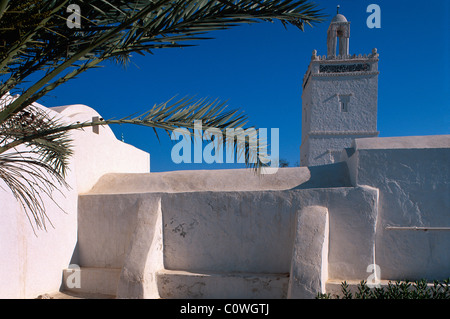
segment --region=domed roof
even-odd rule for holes
[[[336,16],[334,16],[331,22],[331,23],[342,22],[348,22],[345,16],[341,14],[338,13]]]

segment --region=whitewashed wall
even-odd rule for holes
[[[145,173],[150,172],[150,154],[136,148],[117,139],[109,126],[100,126],[95,128],[89,127],[82,130],[78,130],[72,131],[72,136],[74,147],[74,160],[76,167],[77,187],[80,194],[88,192],[97,182],[100,177],[107,173]],[[101,118],[103,117],[92,108],[84,105],[73,105],[51,108],[52,111],[58,112],[67,121],[71,123],[79,122],[92,121],[94,117]],[[98,133],[94,133],[97,129]]]
[[[99,127],[99,134],[95,134],[91,128],[81,131],[75,131],[71,134],[74,141],[74,155],[71,160],[68,175],[66,180],[71,188],[54,192],[53,200],[61,206],[62,210],[49,198],[43,197],[46,213],[50,219],[53,227],[47,222],[47,230],[38,230],[34,233],[30,223],[22,207],[13,196],[4,182],[0,179],[0,298],[33,298],[40,294],[60,290],[62,275],[62,270],[70,264],[76,246],[78,229],[77,220],[78,194],[86,192],[94,185],[103,174],[110,173],[126,172],[131,173],[137,172],[141,173],[150,171],[150,163],[149,154],[117,140],[109,127]],[[62,121],[71,122],[91,120],[93,116],[101,116],[88,106],[78,105],[48,109],[36,103],[36,106],[43,108],[53,116],[60,117]]]
[[[43,195],[43,199],[46,209],[46,213],[51,221],[52,225],[47,221],[47,230],[32,229],[33,220],[29,221],[24,210],[10,192],[4,182],[0,179],[0,284],[0,298],[31,298],[50,291],[57,291],[61,284],[62,269],[69,264],[73,254],[77,240],[77,192],[75,174],[69,171],[67,182],[72,186],[72,190],[61,189],[61,193],[55,191],[53,199],[62,207],[60,208],[50,199]],[[73,165],[69,166],[73,169]]]
[[[357,139],[354,144],[355,153],[347,160],[353,185],[368,185],[379,189],[379,211],[376,227],[376,262],[380,267],[381,279],[408,279],[413,280],[425,278],[429,280],[442,280],[450,277],[450,138],[450,134],[441,136],[417,136]],[[426,230],[405,229],[405,227],[431,228]]]
[[[339,153],[345,148],[350,147],[353,138],[371,137],[378,136],[377,127],[378,65],[378,55],[371,55],[362,57],[349,57],[334,59],[326,59],[313,56],[304,78],[302,98],[302,141],[300,152],[302,166],[322,165],[335,162],[335,157],[339,158]],[[320,67],[342,67],[356,64],[366,64],[370,66],[369,70],[354,72],[320,72]],[[347,104],[347,111],[342,111],[340,103],[342,96],[346,96]],[[329,150],[335,155],[330,155]]]

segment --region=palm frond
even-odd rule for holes
[[[228,110],[225,102],[203,98],[184,97],[176,101],[170,100],[166,102],[154,105],[151,109],[141,114],[133,116],[128,116],[118,119],[91,121],[66,125],[58,123],[53,119],[50,125],[26,134],[17,134],[7,143],[0,147],[0,153],[23,144],[30,144],[35,147],[48,146],[40,142],[43,138],[50,144],[54,138],[58,144],[66,140],[70,143],[65,134],[69,131],[87,127],[120,124],[129,124],[150,127],[154,129],[161,129],[169,133],[179,128],[187,128],[193,138],[195,136],[196,120],[201,122],[203,131],[213,128],[220,130],[224,141],[227,134],[227,129],[237,129],[234,139],[233,146],[238,154],[244,154],[248,166],[257,170],[267,165],[267,159],[257,150],[267,148],[267,141],[261,139],[254,133],[249,134],[251,127],[247,127],[248,119],[242,110]],[[70,155],[67,144],[58,155],[65,155],[59,162],[64,163],[64,159]],[[47,148],[47,152],[51,152],[53,148]],[[244,139],[244,143],[237,142]],[[254,145],[260,147],[255,150]],[[56,154],[48,157],[54,158]],[[244,133],[248,135],[243,138]]]
[[[22,205],[31,225],[35,225],[39,229],[46,229],[46,223],[50,221],[45,211],[44,198],[53,200],[54,191],[61,192],[62,188],[71,188],[65,181],[69,160],[72,155],[72,142],[67,131],[63,131],[41,135],[37,138],[30,139],[27,137],[63,126],[56,118],[51,117],[43,110],[34,106],[30,106],[0,124],[0,177],[11,191],[14,196]]]
[[[69,159],[72,154],[71,146],[72,142],[67,131],[62,130],[51,133],[51,131],[65,126],[57,119],[48,115],[45,111],[32,105],[0,124],[0,155],[4,152],[20,145],[24,145],[31,149],[31,152],[39,156],[38,160],[48,165],[52,166],[56,172],[64,177],[66,173]]]
[[[45,75],[33,84],[7,109],[0,112],[0,122],[15,113],[36,101],[49,91],[102,61],[112,59],[127,61],[124,57],[133,52],[146,53],[158,48],[179,47],[190,45],[187,41],[206,39],[203,35],[211,31],[226,29],[244,23],[279,20],[286,25],[290,24],[303,29],[304,25],[322,21],[323,16],[314,4],[305,0],[259,0],[221,1],[175,0],[143,1],[109,0],[79,1],[83,20],[82,28],[78,30],[68,29],[63,18],[66,1],[52,1],[40,2],[31,0],[25,1],[11,0],[4,18],[0,19],[0,39],[5,39],[3,46],[10,49],[0,55],[0,73],[11,75],[0,87],[0,97],[23,81],[30,74],[45,70]],[[88,60],[97,62],[76,67],[74,63],[81,60]],[[67,68],[75,68],[69,75],[64,75],[64,81],[57,80]],[[27,23],[21,22],[25,14],[29,17]],[[32,4],[24,7],[24,2]],[[44,88],[43,93],[38,92]]]

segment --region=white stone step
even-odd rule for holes
[[[287,297],[287,293],[289,281],[289,274],[285,273],[270,274],[264,273],[229,273],[191,272],[176,270],[168,270],[164,269],[157,272],[157,280],[160,297],[166,299],[250,299],[254,298],[261,299],[283,299]]]
[[[107,299],[112,296],[116,296],[117,287],[120,277],[121,269],[111,268],[100,268],[82,267],[78,269],[63,269],[63,291],[71,292],[79,294],[97,294],[104,295]]]

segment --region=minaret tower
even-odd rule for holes
[[[374,137],[378,136],[377,125],[378,65],[378,54],[375,48],[370,55],[350,55],[349,49],[350,31],[350,22],[340,13],[338,6],[338,11],[331,21],[327,34],[327,56],[318,56],[316,50],[313,51],[311,61],[303,79],[302,90],[302,143],[300,147],[301,166],[311,166],[328,164],[340,161],[340,157],[343,150],[350,147],[354,138]]]

